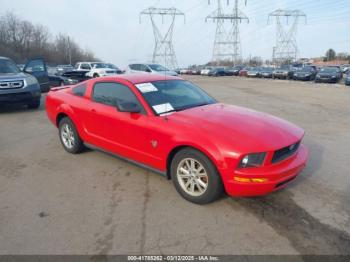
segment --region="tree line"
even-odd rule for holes
[[[323,61],[327,61],[340,60],[346,60],[350,62],[350,55],[348,53],[344,52],[342,52],[336,53],[334,49],[330,48],[331,49],[328,49],[324,57],[323,56]]]
[[[10,12],[0,16],[0,56],[8,57],[12,59],[17,63],[24,63],[31,58],[43,58],[48,64],[74,64],[79,61],[99,61],[91,51],[82,49],[69,35],[63,34],[59,34],[53,37],[52,36],[47,27],[40,24],[35,25],[29,21],[23,19]]]

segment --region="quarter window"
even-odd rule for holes
[[[40,72],[44,72],[45,70],[45,66],[44,62],[40,59],[36,59],[38,60],[33,60],[29,61],[25,68],[25,71],[29,73]]]
[[[141,113],[145,114],[145,111],[143,107],[133,92],[126,86],[118,83],[106,82],[100,82],[102,83],[97,83],[94,85],[93,94],[93,98],[92,96],[93,101],[107,105],[114,106],[116,106],[116,101],[123,102],[132,102],[138,105],[141,109]]]
[[[83,97],[85,94],[86,88],[86,84],[84,83],[85,84],[81,84],[73,88],[72,91],[74,95]]]

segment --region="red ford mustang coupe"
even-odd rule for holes
[[[225,191],[232,196],[255,196],[267,194],[285,186],[299,174],[307,162],[308,151],[301,141],[304,135],[304,131],[291,123],[269,115],[244,108],[220,103],[192,83],[179,78],[159,75],[136,75],[122,75],[92,79],[74,86],[53,89],[47,95],[46,108],[49,119],[58,127],[60,140],[65,150],[74,154],[82,151],[85,146],[111,153],[129,161],[151,169],[162,174],[173,181],[176,189],[185,199],[198,204],[204,204],[215,200]]]

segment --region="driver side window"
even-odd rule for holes
[[[91,66],[88,64],[81,64],[81,69],[87,70],[91,70]]]
[[[33,60],[29,61],[25,68],[25,71],[29,73],[37,72],[41,72],[45,71],[45,65],[43,61],[38,59],[39,60]]]
[[[146,113],[143,107],[135,95],[130,89],[130,88],[124,85],[118,83],[110,82],[99,82],[94,85],[92,98],[95,102],[111,106],[116,106],[116,101],[125,102],[131,102],[137,104],[141,109],[141,114],[146,114]]]
[[[151,70],[147,67],[149,66],[144,65],[140,65],[140,71],[147,72],[151,72]]]

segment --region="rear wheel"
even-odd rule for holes
[[[214,201],[222,195],[223,189],[221,178],[212,162],[202,153],[196,150],[190,148],[186,148],[177,153],[171,163],[171,177],[175,187],[179,194],[188,201],[198,204],[206,204]]]
[[[99,74],[95,73],[93,75],[94,78],[98,78],[99,76]]]
[[[70,153],[75,154],[80,153],[84,148],[83,142],[78,134],[74,124],[73,123],[68,117],[64,117],[59,123],[59,134],[60,140],[65,150]]]

